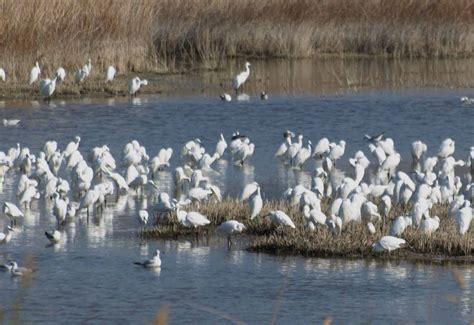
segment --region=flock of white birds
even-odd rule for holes
[[[39,81],[39,92],[42,98],[47,99],[51,98],[59,84],[65,82],[67,74],[66,71],[63,67],[59,67],[54,74],[53,78],[48,78],[40,79],[41,74],[42,74],[40,66],[37,61],[32,68],[29,75],[28,82],[29,86],[35,86]],[[89,58],[86,64],[85,64],[75,72],[74,79],[75,83],[80,84],[90,76],[92,72],[92,62]],[[147,80],[141,80],[138,76],[131,79],[128,84],[128,92],[131,96],[135,96],[139,90],[141,86],[149,85]],[[115,66],[108,66],[105,75],[105,82],[110,83],[114,81],[117,72]],[[4,82],[7,80],[5,69],[0,68],[0,80]]]
[[[33,87],[39,80],[39,92],[42,98],[46,99],[50,99],[54,93],[58,85],[66,80],[66,71],[63,67],[59,67],[54,74],[53,78],[40,79],[41,73],[41,69],[39,64],[37,61],[32,68],[29,75],[28,84]],[[236,75],[232,80],[232,87],[237,94],[239,90],[242,90],[250,74],[250,63],[246,61],[245,70]],[[85,64],[75,72],[74,79],[76,83],[80,84],[90,76],[92,72],[92,60],[88,59],[87,63]],[[143,80],[136,76],[129,81],[128,86],[128,92],[130,96],[135,96],[142,86],[148,86],[148,80]],[[105,82],[110,83],[114,81],[117,71],[114,66],[108,66],[105,76]],[[0,68],[0,81],[6,82],[6,72],[4,68]],[[219,96],[224,101],[231,101],[232,99],[231,95],[225,93]],[[268,96],[264,90],[260,96],[262,100],[268,99]],[[248,96],[244,94],[237,98],[248,100]]]
[[[369,150],[373,157],[372,161],[360,150],[348,161],[353,170],[353,176],[342,176],[335,168],[345,153],[346,144],[343,140],[336,143],[322,137],[313,148],[310,140],[304,145],[302,136],[286,130],[283,142],[274,155],[290,168],[302,168],[311,156],[317,161],[310,189],[300,184],[286,190],[282,197],[292,206],[300,205],[308,231],[321,227],[333,233],[336,238],[350,222],[365,223],[368,232],[375,233],[377,223],[387,216],[394,204],[412,204],[411,213],[395,219],[389,232],[371,247],[376,251],[392,251],[404,245],[403,233],[407,227],[415,227],[421,233],[431,235],[440,227],[440,218],[429,215],[433,204],[449,204],[449,215],[455,219],[460,237],[468,233],[472,217],[471,203],[474,198],[474,146],[465,161],[454,159],[455,144],[452,139],[443,140],[436,156],[427,156],[427,145],[418,140],[412,144],[412,166],[409,174],[396,169],[401,161],[391,138],[366,136]],[[175,181],[178,197],[173,198],[167,193],[158,191],[159,171],[169,167],[173,152],[172,148],[162,148],[155,157],[149,157],[145,148],[135,139],[124,146],[119,165],[107,146],[95,147],[85,155],[79,150],[82,139],[78,136],[61,150],[56,141],[47,141],[37,156],[19,144],[0,154],[0,185],[8,177],[19,176],[15,196],[18,202],[2,202],[3,215],[10,219],[10,223],[0,235],[0,244],[8,243],[18,221],[22,219],[34,200],[52,200],[51,214],[58,220],[55,229],[46,232],[47,239],[53,244],[60,242],[62,229],[69,223],[94,213],[99,216],[107,197],[116,197],[130,193],[143,196],[146,187],[154,189],[153,204],[138,211],[138,221],[143,228],[150,223],[149,214],[156,218],[170,218],[173,211],[183,227],[201,227],[210,223],[207,217],[196,211],[186,211],[186,206],[193,202],[222,201],[221,191],[205,174],[218,159],[223,159],[227,152],[234,164],[243,166],[254,153],[256,147],[247,136],[235,131],[228,144],[222,133],[218,140],[213,154],[208,153],[198,138],[184,144],[179,155],[180,165],[175,168]],[[249,222],[262,214],[263,200],[259,183],[251,182],[244,187],[240,199],[249,205]],[[276,210],[264,215],[277,227],[297,228],[285,211]],[[245,231],[245,224],[231,219],[218,226],[217,231],[227,236]],[[147,268],[161,266],[158,250],[151,260],[137,263]],[[26,274],[15,263],[3,266],[14,275]],[[470,167],[463,184],[455,169],[462,166]],[[327,215],[320,209],[322,198],[330,198],[330,206]],[[366,172],[370,164],[375,165],[375,173],[367,183]]]
[[[474,198],[474,146],[465,161],[454,159],[455,142],[448,138],[441,143],[437,155],[428,156],[427,145],[420,141],[413,142],[411,150],[412,160],[411,171],[407,173],[397,169],[401,159],[392,139],[383,135],[365,136],[372,161],[360,150],[349,161],[354,176],[345,176],[336,170],[336,164],[345,155],[346,141],[331,142],[326,138],[319,139],[315,147],[309,139],[304,146],[303,137],[286,130],[283,141],[274,155],[290,168],[301,169],[312,156],[318,167],[314,170],[310,189],[300,184],[286,190],[282,197],[292,206],[300,205],[309,232],[321,226],[337,237],[350,222],[364,223],[369,233],[376,234],[375,225],[388,215],[394,204],[412,204],[411,213],[395,219],[388,234],[372,245],[373,251],[393,251],[406,243],[402,236],[407,227],[415,227],[421,233],[430,235],[438,229],[441,221],[438,216],[431,216],[430,209],[436,204],[449,204],[449,215],[455,219],[460,237],[468,232],[472,218],[471,202]],[[235,132],[228,144],[222,133],[211,156],[198,139],[188,141],[180,151],[180,165],[175,170],[175,184],[180,197],[172,198],[165,192],[158,193],[157,180],[158,172],[169,167],[173,148],[163,148],[151,160],[144,147],[135,140],[125,145],[119,166],[106,145],[92,149],[85,158],[79,149],[81,138],[77,136],[61,151],[56,141],[47,141],[42,151],[36,156],[20,144],[0,154],[0,184],[16,173],[20,174],[16,190],[17,203],[3,202],[3,213],[11,222],[0,235],[0,244],[9,243],[17,221],[24,217],[24,211],[29,209],[33,200],[52,200],[52,213],[57,221],[57,228],[44,233],[52,244],[59,243],[64,225],[82,216],[100,212],[109,196],[119,196],[132,192],[141,196],[147,186],[155,190],[155,204],[138,211],[138,221],[144,227],[150,223],[149,212],[157,218],[171,217],[171,212],[176,212],[177,220],[185,227],[199,227],[211,224],[207,217],[196,211],[185,211],[186,206],[193,202],[222,201],[221,189],[203,174],[218,160],[223,159],[227,150],[234,165],[244,165],[254,154],[255,146],[246,135]],[[240,199],[249,204],[249,221],[261,215],[263,203],[260,185],[254,182],[245,185]],[[53,79],[40,80],[40,93],[46,98],[52,97],[57,82],[64,82],[66,75],[64,68],[58,68]],[[297,228],[286,212],[278,210],[265,215],[278,227]],[[243,232],[247,227],[234,219],[217,226],[217,231],[227,236]],[[234,78],[232,85],[236,92],[243,87],[250,74],[250,63],[246,62],[244,71]],[[79,83],[89,76],[92,70],[91,59],[75,75],[75,81]],[[148,268],[161,267],[160,253],[158,249],[151,260],[135,263]],[[135,77],[129,83],[129,92],[132,96],[148,81]],[[28,272],[13,262],[3,267],[15,275],[22,275]],[[32,86],[39,78],[41,70],[37,61],[30,74],[29,82]],[[471,168],[463,182],[454,169],[465,166]],[[106,75],[106,82],[113,82],[117,70],[109,65]],[[325,214],[321,209],[321,199],[330,198],[329,214]],[[3,119],[3,126],[17,126],[21,121]],[[370,177],[366,175],[370,164],[375,174]],[[226,101],[232,100],[230,95],[224,94],[220,97]],[[0,79],[5,80],[5,71],[0,68]],[[263,91],[260,98],[267,99],[267,94]]]

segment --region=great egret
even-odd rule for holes
[[[112,82],[114,80],[116,72],[116,69],[112,66],[108,66],[106,74],[106,82]]]
[[[50,79],[45,79],[41,80],[40,85],[40,93],[43,98],[48,99],[51,97],[55,90],[56,86],[56,82],[58,78],[56,75],[52,80]]]
[[[249,200],[249,204],[251,212],[250,220],[251,219],[252,220],[256,217],[258,216],[261,211],[263,206],[263,202],[260,191],[260,186],[257,186],[257,190],[252,195]]]
[[[0,68],[0,80],[4,82],[6,81],[6,73],[4,69],[2,68]]]
[[[16,224],[17,220],[17,219],[25,217],[22,211],[14,204],[10,202],[4,202],[2,209],[3,213],[8,217],[11,219],[11,223],[12,225]]]
[[[216,143],[215,153],[217,153],[219,157],[218,159],[219,159],[223,156],[225,151],[227,148],[227,143],[222,133],[220,134],[220,138],[217,144]]]
[[[58,81],[63,82],[64,82],[66,76],[66,72],[64,68],[61,67],[56,70],[56,75],[58,79]]]
[[[29,84],[31,85],[35,83],[38,79],[41,72],[38,61],[35,65],[32,69],[31,69],[29,77]]]
[[[185,210],[180,210],[179,206],[178,204],[177,213],[177,217],[179,222],[183,225],[187,227],[192,227],[196,228],[202,226],[204,226],[210,224],[210,222],[207,218],[207,217],[198,212],[193,211],[189,212],[183,211]]]
[[[268,216],[272,222],[273,223],[278,226],[284,226],[289,227],[295,229],[296,227],[294,223],[288,215],[284,212],[280,210],[275,210],[277,211],[271,211],[265,216]]]
[[[400,248],[407,242],[403,239],[391,236],[384,236],[377,242],[372,245],[372,249],[376,252],[381,252],[386,251],[390,252]]]
[[[441,159],[444,159],[453,154],[455,150],[455,143],[452,139],[448,138],[441,143],[437,156]]]
[[[4,232],[0,232],[0,244],[5,244],[9,242],[11,240],[13,229],[9,224],[5,229],[5,231]]]
[[[216,229],[216,231],[220,234],[227,236],[228,244],[229,249],[231,245],[231,235],[239,233],[242,233],[246,228],[244,224],[239,222],[235,220],[231,220],[221,223]]]
[[[75,75],[75,81],[76,83],[80,83],[83,82],[88,75],[87,71],[86,71],[82,69],[78,69]]]
[[[428,217],[425,217],[421,222],[419,230],[423,233],[429,235],[433,233],[439,228],[440,224],[440,220],[438,216],[436,216],[432,218]]]
[[[134,97],[139,90],[142,85],[144,86],[148,85],[148,81],[146,80],[142,80],[138,77],[135,77],[129,81],[128,88],[129,94]]]
[[[138,211],[138,218],[139,222],[142,226],[146,226],[148,224],[149,216],[148,211],[143,209]]]
[[[237,95],[238,91],[238,90],[242,88],[242,89],[250,74],[250,70],[251,64],[248,62],[246,62],[245,65],[245,70],[241,72],[237,75],[234,78],[232,82],[232,87],[235,91]]]

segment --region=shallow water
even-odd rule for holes
[[[29,285],[0,273],[0,306],[4,321],[19,319],[25,323],[40,320],[47,322],[140,323],[151,321],[161,308],[168,306],[171,323],[270,322],[273,318],[279,323],[318,323],[330,316],[336,323],[383,322],[404,322],[469,323],[473,318],[473,266],[446,266],[370,261],[281,257],[249,253],[238,246],[228,252],[223,239],[210,238],[211,242],[157,242],[140,243],[136,236],[137,229],[136,210],[153,202],[151,194],[146,201],[131,195],[110,203],[101,217],[86,221],[85,216],[65,227],[61,244],[49,248],[43,231],[53,227],[56,219],[48,212],[52,205],[41,199],[35,203],[9,244],[0,246],[0,262],[13,258],[21,261],[29,255],[38,271]],[[252,96],[251,101],[223,103],[214,97],[144,97],[137,101],[116,100],[68,102],[54,101],[50,104],[20,102],[4,105],[0,112],[5,118],[20,118],[23,124],[17,128],[0,128],[1,150],[5,150],[19,142],[37,154],[46,140],[55,139],[62,149],[76,134],[82,137],[80,149],[85,155],[93,146],[107,144],[118,161],[124,144],[136,138],[153,157],[160,148],[171,146],[175,151],[171,171],[177,163],[176,153],[187,140],[198,137],[211,153],[221,132],[228,138],[235,129],[247,135],[256,145],[256,152],[248,166],[234,167],[227,157],[215,165],[215,172],[207,173],[226,195],[236,196],[244,185],[254,179],[261,184],[267,198],[278,197],[284,189],[299,182],[309,185],[313,162],[309,162],[302,172],[289,170],[274,159],[273,154],[283,140],[282,133],[286,128],[302,134],[315,142],[324,135],[335,141],[346,139],[347,149],[339,167],[347,171],[347,159],[358,150],[364,150],[370,158],[363,135],[384,131],[394,140],[405,167],[409,165],[410,142],[420,139],[428,144],[429,154],[436,154],[440,141],[449,136],[456,141],[456,157],[466,159],[474,140],[474,107],[461,106],[459,99],[466,90],[431,89],[349,92],[337,95],[274,95],[266,102]],[[133,262],[144,259],[157,248],[164,252],[162,270],[158,273],[133,266]],[[12,193],[17,177],[9,175],[0,196],[0,201],[15,200]],[[159,177],[159,188],[172,192],[172,174],[165,170]],[[457,269],[467,285],[462,290],[452,276],[451,269]],[[18,316],[14,311],[15,305],[21,310]],[[2,217],[0,227],[7,222]]]

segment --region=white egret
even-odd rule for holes
[[[429,235],[430,235],[438,229],[440,225],[440,220],[438,216],[435,216],[431,218],[429,217],[425,217],[421,222],[419,229],[422,233]]]
[[[128,91],[130,95],[131,96],[135,96],[136,94],[139,90],[142,85],[145,86],[149,85],[147,80],[142,80],[138,77],[135,77],[129,81],[128,87]]]
[[[295,168],[302,169],[304,163],[311,157],[312,149],[312,142],[308,140],[308,144],[306,148],[304,147],[301,148],[292,160],[291,162],[294,169]]]
[[[323,155],[329,152],[330,150],[330,143],[328,139],[324,137],[320,139],[314,148],[313,155],[314,158],[322,159]]]
[[[346,143],[344,140],[340,140],[338,144],[334,144],[331,146],[330,144],[330,151],[328,156],[333,162],[335,165],[335,162],[343,156],[345,152]]]
[[[241,88],[243,89],[243,87],[248,78],[250,74],[250,70],[251,64],[248,62],[246,62],[245,65],[245,70],[240,73],[237,75],[235,77],[232,82],[232,87],[235,91],[237,95],[238,90]]]
[[[61,67],[57,69],[55,75],[57,76],[57,80],[60,82],[64,82],[66,76],[66,72],[64,68]]]
[[[288,130],[283,133],[283,138],[284,136],[285,140],[280,146],[276,152],[274,156],[276,157],[280,157],[284,156],[288,149],[292,144],[292,138],[295,136],[294,133]]]
[[[106,74],[106,82],[112,82],[114,80],[116,72],[116,69],[112,66],[108,66]]]
[[[473,218],[472,209],[469,201],[467,200],[466,200],[462,208],[457,211],[455,217],[458,232],[462,235],[466,234],[469,230],[470,224]]]
[[[248,184],[244,187],[244,188],[241,195],[241,201],[245,201],[249,199],[253,193],[254,194],[256,192],[259,186],[260,185],[256,182],[252,182]]]
[[[148,211],[143,209],[138,211],[138,219],[140,224],[144,226],[146,226],[148,224],[149,216]]]
[[[4,232],[0,232],[0,244],[5,244],[9,242],[11,240],[13,229],[14,228],[9,225],[5,228],[5,230]]]
[[[407,242],[403,239],[391,236],[384,236],[377,242],[372,245],[372,249],[376,252],[381,252],[386,251],[390,252],[400,248]]]
[[[263,202],[260,191],[260,187],[258,186],[257,185],[257,190],[250,197],[248,202],[250,207],[251,213],[250,219],[252,220],[256,217],[258,216],[261,211],[263,206]]]
[[[193,211],[187,212],[183,210],[181,210],[178,205],[177,212],[177,217],[179,222],[183,225],[187,227],[192,227],[196,228],[202,226],[204,226],[210,224],[210,222],[207,218],[207,217],[198,212]]]
[[[29,77],[29,85],[31,85],[35,83],[38,79],[41,72],[38,61],[35,65],[32,69],[31,69]]]
[[[234,154],[233,156],[234,164],[238,165],[243,166],[244,162],[251,157],[252,157],[255,151],[255,144],[253,143],[249,143],[244,142]]]
[[[408,226],[412,226],[412,218],[409,216],[399,216],[394,220],[392,224],[389,232],[390,236],[400,237]]]
[[[0,80],[4,82],[6,81],[6,73],[4,69],[2,68],[0,68]]]
[[[25,217],[22,211],[14,204],[9,202],[4,202],[2,209],[3,213],[8,217],[11,219],[12,226],[13,225],[17,223],[17,219]]]
[[[391,199],[389,195],[383,195],[379,204],[378,209],[380,214],[384,217],[388,217],[390,211],[392,207],[392,204]]]
[[[91,74],[92,68],[91,59],[89,58],[87,63],[82,67],[82,69],[86,74],[86,76],[89,76]]]
[[[369,201],[367,201],[362,204],[361,209],[361,218],[364,223],[373,222],[381,219],[381,217],[378,211],[378,207],[373,203]]]
[[[277,226],[286,226],[295,229],[296,227],[294,223],[288,215],[284,212],[280,210],[275,210],[277,211],[271,211],[265,216],[268,216],[272,222],[273,223]]]
[[[290,164],[291,165],[292,165],[292,161],[294,157],[295,157],[302,147],[303,142],[303,135],[301,134],[300,133],[297,137],[297,142],[293,142],[288,148],[288,149],[285,154],[284,157],[285,162]]]
[[[304,217],[309,221],[307,222],[312,222],[315,226],[317,225],[322,226],[326,226],[326,220],[327,220],[326,216],[322,212],[317,209],[311,209],[309,205],[305,205],[303,209],[303,213]]]
[[[79,136],[75,136],[75,137],[74,141],[68,143],[67,147],[66,148],[63,152],[64,157],[67,158],[74,152],[77,151],[80,143],[81,139]]]
[[[157,212],[158,217],[168,214],[175,210],[177,201],[173,199],[172,200],[166,192],[162,192],[158,194],[158,201],[155,205],[153,209],[153,210]]]
[[[227,148],[227,143],[222,133],[220,134],[220,138],[216,145],[215,152],[217,154],[218,154],[219,159],[223,156],[225,151]]]
[[[75,81],[76,83],[80,83],[83,82],[88,75],[87,71],[86,71],[82,69],[78,69],[75,75]]]
[[[376,232],[375,226],[374,226],[372,222],[368,222],[366,225],[366,228],[369,234],[375,234]]]
[[[45,79],[41,80],[40,85],[40,93],[43,98],[48,99],[51,97],[54,92],[56,88],[56,82],[58,78],[56,75],[52,80],[50,79]]]
[[[230,220],[222,223],[216,228],[217,233],[227,236],[228,243],[228,247],[232,246],[231,245],[231,235],[239,233],[242,233],[246,228],[244,224],[239,222],[235,220]]]

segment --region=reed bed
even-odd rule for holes
[[[438,215],[441,221],[439,229],[430,236],[421,233],[415,229],[410,227],[401,235],[407,242],[404,248],[391,253],[376,253],[372,251],[371,245],[389,232],[392,221],[399,215],[406,214],[410,211],[410,206],[394,206],[388,217],[376,224],[376,235],[369,234],[363,224],[352,223],[344,227],[341,235],[335,236],[325,228],[318,228],[314,231],[310,231],[306,228],[303,215],[298,207],[292,207],[282,201],[271,201],[265,202],[260,216],[253,220],[249,220],[249,209],[247,204],[234,200],[229,199],[222,202],[209,203],[199,206],[190,206],[188,210],[198,211],[207,216],[211,222],[208,226],[196,228],[187,228],[178,223],[175,215],[165,219],[158,219],[154,228],[145,230],[139,234],[144,239],[162,239],[197,238],[215,235],[216,226],[227,220],[233,219],[244,223],[247,228],[243,235],[248,241],[248,250],[267,253],[299,255],[317,257],[375,257],[433,259],[455,259],[471,262],[474,249],[474,232],[472,226],[468,233],[461,237],[457,232],[455,221],[448,216],[448,207],[443,205],[433,206],[432,215]],[[290,216],[296,225],[296,229],[276,227],[266,218],[261,217],[272,210],[283,210]],[[327,202],[322,202],[322,211],[327,212],[328,206]]]
[[[62,66],[71,72],[82,66],[88,58],[92,59],[95,68],[103,72],[108,64],[115,64],[121,74],[146,71],[163,72],[187,70],[197,67],[218,68],[228,57],[297,58],[319,55],[377,55],[399,57],[465,57],[474,54],[474,2],[467,0],[416,0],[259,0],[135,0],[105,1],[79,0],[0,0],[0,65],[7,70],[7,77],[12,80],[24,81],[34,62],[39,61],[45,76],[51,76],[57,67]]]

